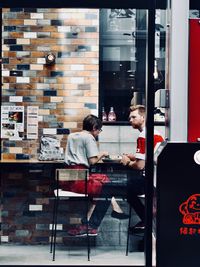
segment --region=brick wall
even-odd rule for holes
[[[0,242],[4,243],[19,244],[48,244],[50,240],[52,226],[53,204],[53,189],[55,185],[55,168],[62,168],[62,163],[37,163],[33,164],[27,163],[6,163],[1,166],[0,172],[1,178],[2,205],[1,208],[1,232]],[[69,247],[86,245],[86,239],[82,238],[72,238],[67,235],[67,231],[70,227],[74,227],[76,224],[80,224],[82,218],[85,214],[86,203],[81,199],[66,201],[60,201],[59,208],[58,224],[57,239],[57,243],[68,245]],[[124,252],[126,244],[128,220],[122,220],[115,219],[110,216],[111,212],[111,207],[110,207],[99,228],[99,235],[95,238],[91,238],[91,245],[104,246],[109,246],[124,247]],[[125,213],[128,213],[128,206],[127,202],[117,198],[118,202]],[[109,176],[114,178],[116,175],[124,177],[125,174],[115,171],[115,173],[110,172]],[[137,220],[137,216],[133,212],[132,221]],[[135,245],[134,241],[131,246]]]
[[[6,139],[2,139],[2,158],[7,159],[23,158],[24,154],[26,157],[36,157],[38,152],[40,135],[47,133],[56,135],[61,141],[61,147],[65,147],[67,137],[66,133],[70,130],[72,132],[80,129],[83,117],[90,113],[97,114],[98,110],[99,37],[99,11],[95,9],[57,9],[31,8],[3,8],[2,13],[3,24],[2,29],[2,105],[13,106],[24,106],[25,120],[23,137],[22,141],[18,141]],[[27,106],[39,106],[38,139],[34,140],[28,140],[27,135],[26,118]],[[46,65],[45,56],[50,52],[54,53],[56,57],[56,61],[54,65]],[[12,96],[22,97],[17,100],[13,102]]]

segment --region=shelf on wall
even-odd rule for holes
[[[129,125],[131,124],[127,121],[105,121],[104,120],[103,125]]]
[[[121,126],[123,125],[127,126],[125,125],[130,125],[129,121],[104,121],[103,123],[104,127],[106,125],[117,125]],[[164,121],[160,121],[159,123],[159,121],[155,121],[154,124],[156,126],[165,126],[165,122]]]

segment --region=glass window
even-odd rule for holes
[[[129,111],[129,106],[133,104],[145,104],[146,66],[146,52],[147,30],[147,10],[141,9],[128,9],[100,9],[100,82],[99,88],[100,90],[99,106],[100,116],[103,110],[108,114],[111,107],[113,107],[116,115],[116,123],[127,122]],[[156,10],[156,24],[155,47],[155,70],[154,72],[155,82],[154,91],[165,87],[165,13],[161,10]],[[155,108],[155,113],[163,114],[163,110],[161,111]]]

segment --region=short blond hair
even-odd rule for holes
[[[143,105],[133,105],[131,106],[130,107],[130,112],[137,110],[138,110],[138,112],[141,116],[145,116],[146,110],[145,106]]]

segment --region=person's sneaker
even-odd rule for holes
[[[82,237],[87,236],[87,225],[79,225],[78,227],[70,229],[71,230],[68,230],[67,234],[70,236],[78,237]],[[91,228],[89,225],[88,228],[88,235],[91,236],[97,236],[98,232],[97,234],[97,229]]]
[[[135,226],[129,227],[129,233],[131,234],[144,233],[145,229],[145,225],[143,221],[139,221],[141,222],[138,222]]]
[[[115,218],[120,220],[127,219],[130,217],[128,214],[122,213],[117,212],[113,210],[111,214],[111,217]]]

